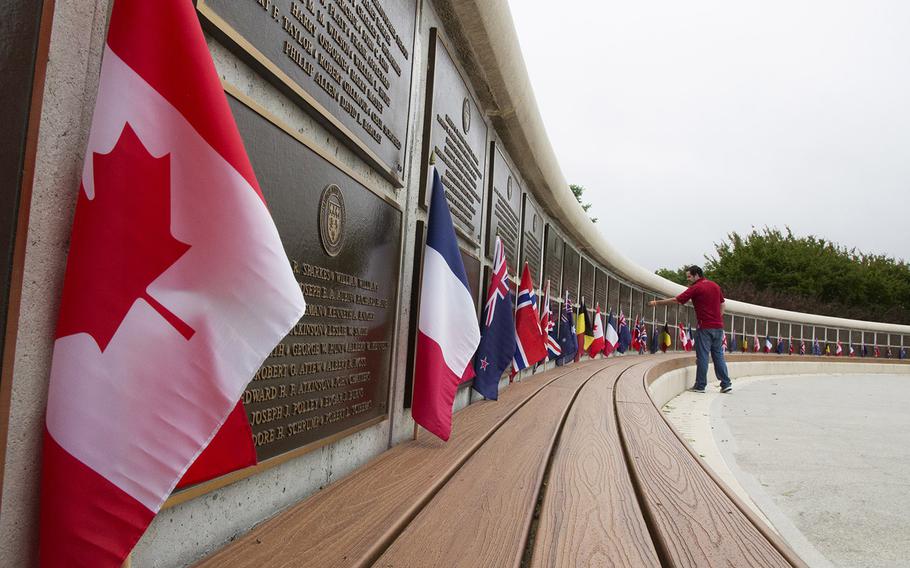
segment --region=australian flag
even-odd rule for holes
[[[561,354],[556,361],[557,365],[561,365],[573,361],[578,348],[574,319],[574,313],[569,298],[568,290],[566,291],[564,304],[560,318],[560,322],[558,332],[558,342],[561,350]]]
[[[495,246],[493,272],[485,305],[483,310],[482,331],[480,343],[474,358],[475,379],[472,387],[487,399],[497,400],[499,382],[505,370],[509,365],[515,352],[516,342],[513,314],[513,295],[510,287],[507,263],[502,242],[497,235]]]

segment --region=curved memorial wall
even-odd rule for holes
[[[537,287],[550,282],[553,312],[560,308],[565,290],[573,302],[643,320],[649,328],[672,327],[682,324],[696,327],[691,307],[647,307],[648,300],[678,294],[682,288],[629,261],[604,240],[573,198],[547,138],[523,62],[506,0],[197,0],[197,13],[232,111],[291,264],[307,302],[306,313],[252,379],[242,397],[261,464],[175,493],[134,550],[136,565],[187,565],[262,520],[352,471],[413,433],[410,405],[419,284],[427,216],[429,165],[432,157],[443,181],[478,317],[490,275],[495,237],[501,236],[514,282],[526,261]],[[37,48],[48,51],[31,118],[39,126],[31,147],[35,183],[21,194],[12,281],[19,282],[9,300],[0,418],[7,427],[0,536],[0,556],[14,565],[28,565],[36,549],[40,445],[52,348],[71,221],[96,89],[111,0],[75,0],[49,5]],[[806,341],[877,348],[883,358],[910,347],[910,327],[800,314],[729,301],[725,323],[737,338]],[[456,395],[456,410],[473,401],[468,384]]]

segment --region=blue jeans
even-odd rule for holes
[[[695,388],[702,389],[706,388],[707,384],[708,357],[710,352],[714,365],[715,373],[723,388],[731,384],[724,357],[722,345],[724,333],[723,329],[697,329],[695,333],[695,347],[697,364]]]

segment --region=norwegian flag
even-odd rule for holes
[[[554,359],[560,356],[562,352],[558,341],[554,334],[556,326],[555,318],[551,315],[550,304],[550,281],[548,278],[544,296],[544,301],[541,308],[540,323],[541,330],[548,353],[548,359]]]
[[[520,284],[517,309],[515,318],[516,322],[516,349],[513,358],[513,375],[523,369],[531,366],[544,359],[547,355],[546,347],[544,343],[536,306],[536,297],[533,291],[533,286],[528,264],[525,263]]]
[[[50,373],[42,464],[39,563],[42,567],[119,567],[179,481],[190,473],[198,481],[256,461],[249,424],[239,400],[246,386],[274,347],[304,315],[305,302],[247,156],[191,1],[115,0],[104,50],[100,80],[77,200]]]

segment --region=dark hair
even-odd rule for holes
[[[686,271],[691,275],[700,277],[700,278],[704,277],[704,273],[702,268],[696,265],[693,265],[688,267]]]

